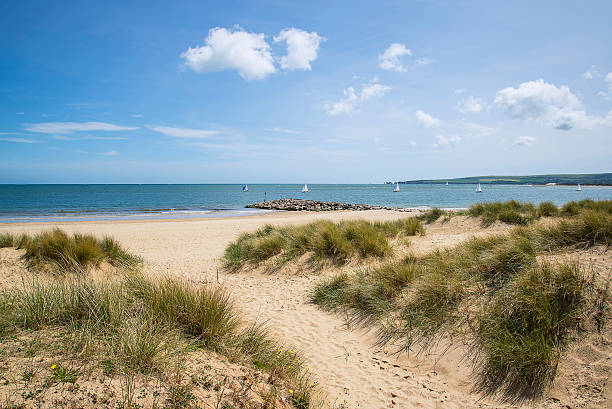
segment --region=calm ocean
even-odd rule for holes
[[[310,193],[301,193],[302,185],[267,185],[249,184],[249,192],[242,192],[242,185],[94,185],[0,185],[0,223],[15,222],[95,220],[206,217],[214,217],[256,214],[264,211],[243,208],[247,204],[280,198],[305,198],[318,200],[413,208],[431,207],[452,208],[465,208],[476,202],[512,199],[537,203],[544,201],[551,201],[559,205],[572,200],[591,199],[612,199],[612,187],[586,187],[580,192],[569,186],[542,187],[538,186],[496,185],[483,185],[483,193],[477,194],[473,185],[400,185],[401,192],[392,192],[393,185],[345,185],[315,184],[309,185]]]

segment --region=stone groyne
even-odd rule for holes
[[[248,205],[245,207],[250,208],[273,210],[296,211],[327,211],[350,210],[385,210],[408,211],[413,211],[413,209],[394,208],[390,207],[368,205],[362,204],[355,204],[336,202],[327,202],[299,199],[277,199]]]

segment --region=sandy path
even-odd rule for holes
[[[301,351],[308,365],[312,368],[329,402],[336,408],[347,402],[346,408],[420,408],[500,407],[469,394],[467,385],[463,385],[455,370],[444,365],[436,371],[426,367],[415,367],[413,362],[405,357],[396,357],[372,347],[374,338],[363,331],[348,329],[341,317],[323,312],[307,302],[309,292],[319,276],[277,274],[267,275],[253,273],[227,274],[220,272],[219,281],[231,290],[237,304],[248,318],[266,322],[278,336]],[[336,220],[354,218],[366,218],[372,220],[386,220],[407,216],[394,211],[369,211],[365,212],[289,213],[253,217],[213,220],[117,223],[71,223],[57,226],[66,230],[112,235],[131,251],[144,257],[149,271],[183,277],[197,283],[216,280],[219,259],[226,245],[241,232],[253,230],[265,223],[303,223],[322,218]],[[450,245],[478,233],[483,234],[473,222],[457,218],[445,225],[437,224],[429,228],[426,236],[412,239],[415,251],[425,251],[434,246]],[[0,231],[32,232],[51,227],[45,224],[0,225]]]

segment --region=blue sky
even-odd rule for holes
[[[494,174],[609,172],[612,154],[612,1],[354,1],[173,1],[7,1],[0,3],[0,183],[375,183],[384,181]]]

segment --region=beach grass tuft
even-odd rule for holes
[[[113,238],[107,237],[99,239],[92,235],[76,233],[71,236],[59,229],[42,232],[32,236],[24,235],[16,236],[8,233],[0,236],[0,247],[13,247],[26,250],[24,256],[30,267],[58,272],[65,271],[76,272],[99,266],[103,262],[107,262],[115,267],[132,268],[138,265],[142,261],[137,257],[132,255],[123,249]]]
[[[402,236],[412,236],[424,233],[424,228],[420,220],[414,217],[385,222],[371,222],[362,220],[338,222],[320,221],[301,226],[275,226],[267,225],[252,233],[244,233],[226,247],[223,259],[225,268],[232,270],[237,270],[247,264],[257,265],[278,255],[277,261],[281,264],[308,254],[310,263],[318,265],[328,262],[338,265],[344,264],[354,257],[362,258],[373,257],[379,258],[392,254],[392,249],[389,240]]]
[[[297,353],[280,345],[263,325],[247,323],[240,315],[230,298],[228,291],[218,286],[195,287],[183,281],[167,278],[155,280],[136,272],[132,272],[109,281],[92,280],[83,274],[63,276],[56,280],[43,282],[36,279],[22,288],[11,289],[0,293],[0,343],[23,330],[32,331],[52,329],[65,344],[65,349],[84,359],[102,361],[107,372],[117,372],[131,376],[138,373],[166,376],[183,361],[191,351],[203,348],[215,351],[235,362],[246,364],[269,373],[271,379],[280,379],[298,393],[307,404],[312,387],[302,381],[308,376]]]
[[[483,226],[489,226],[498,221],[508,224],[526,225],[537,217],[537,212],[536,207],[530,203],[522,203],[514,200],[503,202],[494,202],[480,203],[470,206],[468,210],[468,215],[475,217],[480,217]]]
[[[424,221],[428,224],[432,223],[436,221],[441,217],[449,214],[446,212],[436,207],[435,207],[428,210],[422,214],[418,216],[418,219]]]
[[[407,257],[403,260],[391,262],[376,269],[362,270],[352,274],[343,273],[323,280],[312,290],[311,301],[326,310],[342,310],[352,320],[363,324],[376,326],[380,344],[392,344],[403,350],[426,351],[441,343],[471,345],[468,355],[474,362],[475,390],[483,394],[499,395],[509,401],[538,398],[554,378],[559,358],[580,326],[591,319],[601,328],[607,316],[602,306],[608,298],[609,289],[598,287],[577,263],[563,264],[537,263],[537,253],[601,244],[608,246],[612,243],[612,214],[601,208],[597,210],[582,210],[573,217],[562,218],[552,223],[517,227],[508,234],[468,240],[452,248],[437,250],[420,257]]]
[[[537,398],[554,378],[560,356],[571,340],[571,332],[577,328],[587,304],[587,289],[588,281],[578,264],[567,264],[555,265],[545,263],[526,270],[523,274],[515,276],[475,317],[476,332],[473,347],[478,368],[476,390],[486,393],[495,390],[501,390],[501,394],[514,400],[522,398]]]

